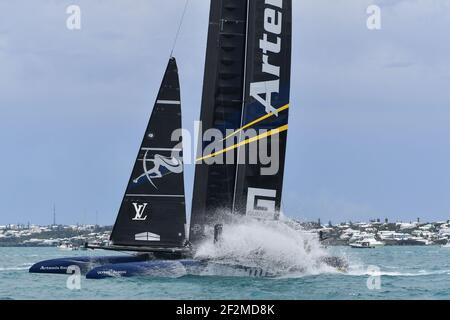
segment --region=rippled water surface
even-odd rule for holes
[[[175,278],[120,278],[101,280],[81,280],[81,290],[71,291],[66,286],[67,277],[63,275],[45,275],[29,274],[28,269],[34,262],[53,258],[77,255],[105,255],[105,252],[64,252],[54,248],[0,248],[0,299],[450,299],[450,248],[433,247],[388,247],[373,249],[353,249],[346,247],[327,248],[333,254],[345,257],[350,262],[350,269],[346,274],[319,270],[305,274],[293,274],[274,279],[221,277],[217,276],[192,276],[186,275]],[[371,276],[378,276],[373,271],[371,265],[380,269],[381,290],[370,290],[366,283],[376,284]]]

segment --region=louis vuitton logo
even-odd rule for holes
[[[141,204],[135,203],[133,203],[133,206],[135,210],[135,217],[131,220],[136,221],[144,221],[147,219],[147,215],[144,216],[144,214],[145,210],[148,205],[148,203]]]

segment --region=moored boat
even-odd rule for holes
[[[350,244],[350,247],[360,249],[371,249],[376,247],[369,242],[370,241],[364,240],[360,240]]]
[[[443,248],[450,248],[450,242],[449,240],[446,244],[442,245]]]

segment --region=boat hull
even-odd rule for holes
[[[274,273],[259,267],[252,267],[234,264],[223,263],[205,260],[182,259],[180,260],[154,260],[104,265],[94,268],[86,274],[86,278],[91,279],[99,279],[121,277],[180,277],[189,275],[194,276],[206,276],[239,277],[270,278],[278,276]],[[346,261],[338,257],[326,257],[321,261],[339,271],[347,271],[348,265]],[[303,272],[300,268],[297,272]]]
[[[188,275],[199,276],[208,276],[243,277],[269,277],[274,276],[260,268],[225,264],[210,262],[203,260],[197,260],[187,259],[185,260],[154,260],[139,262],[135,262],[114,264],[110,264],[97,267],[87,273],[86,278],[91,279],[99,279],[121,277],[137,277],[141,276],[150,277],[179,277]]]
[[[137,255],[133,256],[117,256],[95,257],[76,257],[48,260],[37,263],[29,269],[29,273],[52,274],[67,274],[69,268],[74,266],[79,267],[82,274],[85,274],[87,279],[99,279],[121,277],[180,277],[189,275],[194,276],[211,276],[234,277],[275,277],[276,274],[258,267],[254,267],[203,260],[187,259],[166,260],[150,259],[148,255]],[[326,257],[322,262],[341,271],[345,271],[348,266],[345,261],[337,257]],[[303,270],[297,270],[299,273]]]
[[[370,246],[354,245],[350,245],[351,248],[358,249],[375,249],[375,246]]]
[[[29,269],[29,273],[50,274],[67,274],[68,268],[74,266],[79,267],[82,274],[85,274],[95,267],[108,264],[120,263],[133,262],[144,261],[148,259],[148,257],[143,255],[141,256],[137,255],[135,256],[115,256],[93,257],[74,257],[55,259],[42,261],[35,264]]]

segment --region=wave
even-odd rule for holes
[[[327,252],[321,245],[316,235],[304,231],[299,224],[285,217],[280,221],[259,221],[243,217],[235,219],[230,223],[224,225],[221,242],[215,245],[212,237],[207,238],[199,247],[194,258],[207,260],[230,265],[236,265],[262,269],[266,272],[282,277],[296,277],[336,272],[336,270],[323,262],[324,257],[329,256]]]
[[[20,271],[27,270],[34,264],[30,263],[22,263],[22,264],[10,267],[0,267],[0,272],[3,271]]]
[[[20,271],[27,270],[29,269],[29,265],[28,267],[23,267],[24,266],[20,267],[0,267],[0,272],[5,271]]]
[[[361,266],[356,267],[352,265],[345,274],[351,276],[376,276],[399,277],[419,277],[424,276],[441,275],[445,275],[450,274],[450,270],[438,270],[432,271],[422,270],[414,272],[405,270],[406,271],[387,271],[383,270],[377,271],[369,270],[369,268],[365,268]]]

